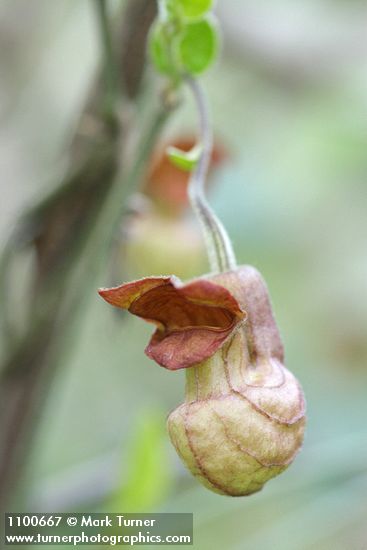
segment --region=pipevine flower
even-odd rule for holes
[[[150,198],[156,210],[163,216],[171,217],[177,218],[185,213],[185,211],[189,205],[187,190],[189,183],[190,173],[174,165],[168,155],[166,145],[158,148],[153,154],[150,163],[147,175],[143,183],[142,188],[143,194]],[[219,139],[215,138],[210,157],[209,174],[209,178],[204,185],[209,186],[211,183],[210,176],[225,162],[229,154]],[[196,143],[196,139],[190,135],[179,137],[170,142],[170,146],[185,152],[191,151]]]
[[[206,253],[204,240],[193,221],[187,214],[189,203],[187,190],[190,177],[190,173],[174,165],[166,153],[167,145],[158,147],[152,155],[147,172],[141,187],[141,194],[135,195],[132,210],[129,217],[123,221],[122,235],[115,259],[115,271],[133,279],[143,277],[148,273],[174,273],[185,280],[196,276],[207,269]],[[211,155],[209,176],[227,159],[228,154],[219,140],[215,140]],[[186,136],[174,140],[170,145],[186,153],[195,147],[194,137]],[[213,181],[209,178],[206,183],[208,187]]]
[[[198,278],[184,284],[175,277],[149,277],[112,288],[99,290],[100,295],[112,305],[126,309],[157,327],[146,349],[146,354],[168,370],[187,369],[186,400],[168,416],[168,429],[172,443],[186,466],[206,487],[220,494],[235,496],[248,495],[260,490],[265,482],[285,470],[293,460],[302,444],[305,420],[305,405],[302,391],[296,379],[284,366],[283,348],[271,308],[266,286],[261,276],[253,267],[244,266],[221,273]]]
[[[170,370],[186,369],[186,400],[168,416],[168,430],[173,444],[186,466],[206,487],[218,493],[233,496],[249,495],[261,489],[265,482],[285,470],[293,460],[302,443],[305,423],[305,407],[303,393],[296,379],[284,366],[283,346],[273,316],[266,286],[260,274],[250,266],[237,268],[233,247],[224,226],[212,210],[205,197],[205,185],[213,150],[213,138],[208,107],[202,88],[194,76],[206,68],[212,59],[217,40],[215,28],[206,19],[194,22],[196,32],[185,19],[188,11],[173,9],[170,3],[162,2],[150,45],[152,58],[158,69],[168,76],[176,87],[182,80],[188,86],[197,107],[200,137],[194,149],[194,156],[176,148],[171,158],[191,171],[185,196],[201,224],[212,274],[183,283],[175,277],[148,277],[113,288],[100,290],[101,296],[112,305],[123,308],[157,326],[145,351],[158,364]],[[162,191],[165,201],[170,195],[165,184]],[[184,30],[182,36],[176,36],[177,25]],[[200,13],[204,14],[212,4],[208,3]]]

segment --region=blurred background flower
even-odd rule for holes
[[[189,151],[196,145],[195,137],[185,136],[160,145],[158,151],[153,151],[145,178],[141,186],[141,191],[130,198],[130,213],[122,223],[121,232],[121,239],[116,247],[116,254],[113,275],[117,283],[122,280],[142,278],[150,273],[159,274],[173,274],[185,280],[199,275],[208,271],[207,255],[202,235],[193,219],[193,215],[189,209],[187,191],[189,173],[177,167],[170,161],[166,151],[168,145],[174,146],[183,151]],[[211,167],[208,180],[209,193],[213,174],[215,170],[220,168],[227,156],[223,145],[216,141],[213,148]]]

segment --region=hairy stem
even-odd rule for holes
[[[193,209],[200,221],[202,225],[206,242],[211,269],[215,272],[220,271],[220,272],[233,269],[236,265],[235,257],[231,243],[227,233],[223,225],[214,212],[206,200],[204,187],[210,162],[212,152],[213,140],[209,114],[207,103],[202,89],[197,81],[187,76],[186,81],[192,93],[198,110],[200,133],[202,148],[202,152],[195,169],[192,173],[188,190],[190,201]]]

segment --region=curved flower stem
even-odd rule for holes
[[[186,81],[193,95],[198,110],[201,139],[202,152],[195,169],[192,173],[188,189],[189,198],[193,209],[202,224],[208,252],[209,260],[212,271],[224,271],[234,269],[236,265],[235,255],[228,235],[223,225],[214,212],[206,200],[204,186],[211,158],[213,141],[210,119],[206,100],[202,89],[197,81],[187,76]]]

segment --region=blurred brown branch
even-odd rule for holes
[[[56,190],[23,216],[8,244],[1,260],[1,288],[3,321],[8,330],[8,350],[0,375],[0,509],[9,508],[10,497],[14,495],[47,390],[52,379],[62,342],[71,335],[76,316],[81,314],[83,302],[90,296],[89,291],[98,285],[98,277],[107,259],[109,249],[123,212],[125,199],[140,179],[152,147],[169,112],[163,105],[152,114],[147,128],[145,124],[138,138],[130,136],[139,124],[135,119],[134,102],[139,92],[145,58],[146,34],[155,13],[155,3],[150,0],[131,0],[122,15],[124,21],[114,36],[113,51],[109,51],[108,36],[104,36],[105,54],[102,73],[106,79],[106,55],[114,55],[119,77],[123,83],[124,95],[120,89],[117,103],[111,103],[111,83],[100,78],[84,110],[72,147],[72,163],[67,175]],[[24,249],[35,251],[36,263],[31,299],[27,309],[32,312],[26,329],[19,333],[6,316],[12,305],[7,303],[12,285],[11,261],[13,256]],[[107,18],[106,2],[98,0],[101,17]],[[109,107],[106,111],[106,93]]]

